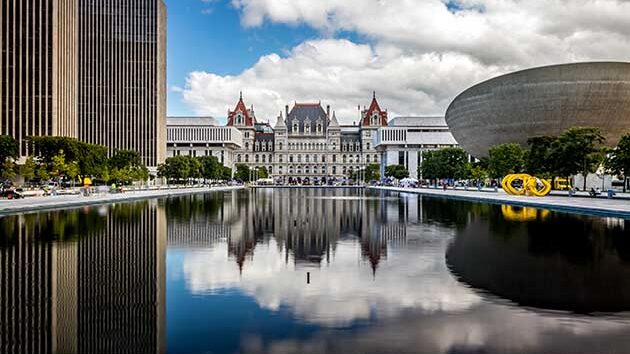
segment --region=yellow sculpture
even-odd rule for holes
[[[508,194],[515,195],[545,196],[549,194],[551,190],[551,185],[548,181],[531,176],[527,174],[511,174],[504,177],[502,181],[502,187]]]
[[[550,211],[545,209],[539,210],[535,208],[525,207],[516,207],[508,205],[502,205],[501,208],[502,214],[505,220],[523,222],[537,220],[538,218],[542,219],[546,219],[550,215]]]

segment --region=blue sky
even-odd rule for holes
[[[560,63],[597,60],[630,61],[630,1],[620,0],[252,0],[166,0],[168,11],[168,115],[211,115],[222,121],[228,109],[233,108],[241,90],[247,106],[254,105],[257,119],[273,123],[281,110],[295,101],[321,101],[324,106],[330,104],[341,124],[352,124],[357,118],[357,105],[369,105],[374,90],[381,106],[393,117],[400,115],[442,115],[455,96],[472,85],[495,76],[520,69]]]
[[[168,11],[168,42],[167,46],[168,58],[167,74],[169,91],[168,100],[168,116],[193,115],[194,113],[182,100],[178,93],[171,90],[173,86],[184,87],[188,73],[195,71],[207,71],[220,75],[236,75],[255,64],[261,56],[271,53],[283,53],[307,39],[317,37],[317,32],[304,24],[292,26],[280,24],[266,24],[259,28],[246,28],[240,25],[239,12],[230,5],[229,1],[219,1],[208,3],[198,0],[166,0]]]

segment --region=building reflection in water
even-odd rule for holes
[[[366,197],[363,191],[347,189],[331,197],[330,191],[323,189],[288,189],[284,190],[258,189],[249,193],[233,192],[185,197],[168,204],[167,211],[169,221],[168,230],[168,245],[174,247],[210,247],[218,243],[227,243],[229,254],[241,272],[253,255],[257,245],[267,243],[273,238],[283,254],[285,262],[292,262],[299,267],[319,267],[330,262],[339,242],[346,239],[359,240],[361,245],[361,260],[371,265],[374,273],[382,260],[386,259],[389,244],[403,245],[406,241],[406,222],[417,220],[412,214],[412,220],[408,220],[408,205],[384,198]],[[193,212],[178,218],[170,216],[181,213],[181,205],[192,205]]]
[[[3,217],[0,221],[0,353],[77,353],[126,351],[147,353],[164,351],[165,311],[165,263],[166,221],[163,208],[153,201]]]

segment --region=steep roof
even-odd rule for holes
[[[318,121],[320,121],[323,129],[322,133],[326,132],[327,121],[328,117],[325,111],[322,107],[320,103],[295,103],[294,107],[290,110],[286,123],[289,131],[292,131],[293,124],[297,123],[299,133],[304,133],[305,129],[305,123],[310,120],[311,126],[311,131],[313,132]]]
[[[368,110],[363,112],[362,117],[361,126],[370,126],[370,119],[376,111],[379,115],[380,119],[380,125],[385,126],[387,125],[387,112],[382,110],[381,109],[376,98],[375,92],[373,92],[373,98]]]
[[[229,126],[233,126],[235,122],[234,121],[235,116],[240,112],[244,116],[245,120],[245,126],[253,126],[256,122],[255,115],[254,117],[253,109],[249,111],[243,101],[242,92],[240,94],[239,100],[236,105],[234,111],[228,111],[228,115],[227,124]]]
[[[280,114],[277,119],[274,130],[275,129],[286,129],[286,125],[283,118],[282,113],[281,111]]]

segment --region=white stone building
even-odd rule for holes
[[[371,164],[380,164],[382,176],[386,165],[401,164],[408,168],[412,177],[417,177],[417,167],[424,150],[457,145],[442,117],[400,117],[388,122],[388,112],[381,109],[374,93],[370,106],[359,108],[361,120],[356,125],[340,125],[334,112],[327,105],[325,110],[320,103],[294,103],[293,107],[286,106],[280,113],[274,127],[257,121],[253,106],[247,107],[241,94],[234,110],[228,110],[226,126],[220,126],[214,118],[173,117],[167,119],[167,156],[187,155],[196,156],[214,155],[224,164],[234,170],[237,164],[243,164],[252,169],[265,167],[272,177],[287,180],[291,178],[301,178],[344,177]]]
[[[215,119],[211,117],[168,117],[167,122],[167,157],[171,157],[180,155],[201,156],[216,156],[221,163],[226,166],[232,167],[234,163],[234,151],[241,148],[243,144],[243,136],[240,130],[233,127],[221,127]]]
[[[376,130],[387,125],[387,112],[381,109],[374,94],[370,107],[362,109],[360,125],[342,126],[328,105],[325,110],[320,103],[295,103],[291,109],[286,105],[284,112],[280,112],[274,128],[267,124],[257,122],[253,107],[247,108],[241,96],[234,110],[228,112],[227,126],[239,129],[243,134],[243,146],[235,151],[235,163],[245,164],[251,168],[265,167],[272,177],[289,178],[300,178],[343,177],[370,164],[379,164],[379,158],[373,144],[373,138]]]
[[[454,147],[459,146],[450,132],[449,128],[445,121],[444,117],[398,117],[390,121],[387,127],[379,128],[374,138],[374,146],[380,156],[380,164],[381,176],[384,176],[385,166],[396,165],[403,165],[408,169],[410,178],[421,178],[418,174],[418,168],[422,162],[423,152],[448,147]]]

